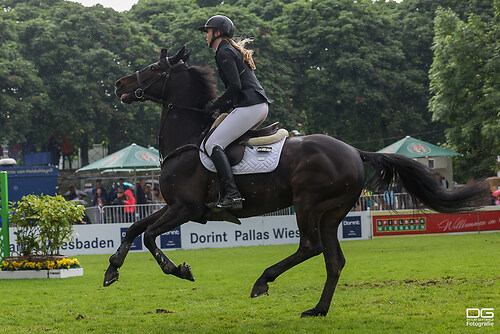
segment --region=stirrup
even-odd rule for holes
[[[239,197],[233,198],[226,197],[216,202],[212,202],[207,204],[207,207],[214,209],[242,209],[243,205],[244,198]]]

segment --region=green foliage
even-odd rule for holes
[[[198,29],[212,15],[223,14],[232,18],[236,27],[236,37],[252,37],[255,41],[247,46],[255,51],[256,73],[270,98],[275,100],[270,109],[268,122],[279,121],[284,128],[297,129],[306,134],[327,133],[364,150],[377,150],[407,135],[439,144],[443,141],[466,156],[457,160],[455,165],[461,180],[492,174],[493,163],[491,158],[498,154],[498,117],[480,119],[484,111],[498,106],[498,8],[491,4],[499,1],[470,0],[406,0],[401,2],[361,0],[258,0],[249,2],[240,0],[141,0],[129,11],[122,13],[100,6],[84,7],[77,3],[61,0],[0,0],[3,8],[0,17],[0,142],[35,143],[40,150],[52,134],[61,138],[67,135],[84,154],[93,143],[105,143],[110,151],[115,151],[133,142],[143,146],[156,145],[160,107],[152,103],[122,105],[114,94],[114,82],[122,76],[132,73],[157,60],[160,49],[165,47],[174,53],[184,45],[193,52],[189,64],[216,67],[212,53]],[[450,92],[469,79],[472,86],[461,92],[455,102],[470,113],[461,113],[465,126],[459,130],[452,115],[443,116],[443,98],[453,95],[437,93],[446,84]],[[454,56],[463,55],[456,64],[461,72],[443,75],[429,91],[429,71],[435,55],[444,59],[435,61],[430,77],[439,77],[445,68],[446,59]],[[458,24],[449,18],[434,19],[439,6],[454,10]],[[467,146],[456,143],[468,141],[467,137],[476,142]],[[219,80],[219,94],[225,89]],[[454,38],[446,41],[444,32]],[[481,162],[472,167],[473,160]],[[436,37],[432,51],[434,33]]]
[[[82,205],[67,201],[60,195],[53,196],[43,195],[26,195],[19,202],[11,203],[10,208],[11,216],[10,220],[12,225],[18,229],[15,233],[17,236],[17,244],[21,247],[21,256],[26,256],[39,254],[46,255],[58,255],[60,247],[66,242],[70,241],[73,231],[73,224],[80,221],[83,218],[85,209]]]
[[[430,88],[433,95],[429,105],[435,119],[447,124],[446,134],[448,146],[452,149],[465,155],[455,161],[459,168],[458,178],[463,182],[472,177],[479,178],[493,172],[496,156],[500,155],[500,116],[500,59],[499,55],[500,45],[500,28],[498,24],[499,10],[495,20],[486,21],[477,15],[471,14],[465,23],[451,10],[440,9],[437,13],[435,23],[436,34],[433,45],[434,59],[430,72]]]

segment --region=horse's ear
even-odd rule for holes
[[[188,50],[182,57],[183,58],[181,58],[183,62],[186,62],[189,58],[192,50]]]
[[[167,57],[168,53],[167,49],[165,48],[163,48],[161,49],[160,60],[163,59],[165,59]]]
[[[170,64],[177,64],[182,58],[184,56],[185,46],[183,46],[176,54],[168,59]]]

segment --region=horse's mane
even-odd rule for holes
[[[200,93],[200,100],[206,102],[215,100],[217,98],[216,85],[216,80],[214,75],[214,71],[211,67],[192,66],[188,68],[188,71],[191,75],[196,77],[194,81],[195,81],[198,87],[197,88]]]

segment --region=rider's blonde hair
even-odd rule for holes
[[[253,39],[249,38],[242,39],[237,42],[236,43],[233,39],[226,37],[224,39],[228,40],[230,44],[242,54],[244,59],[249,65],[252,70],[255,70],[256,68],[255,64],[252,57],[252,56],[254,52],[255,51],[246,49],[245,46],[248,43],[253,42]]]

